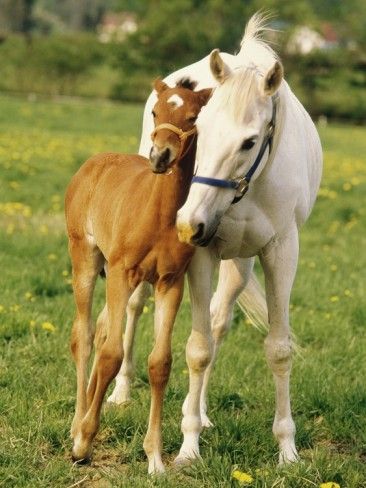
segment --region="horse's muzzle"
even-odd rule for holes
[[[202,222],[198,223],[194,225],[182,223],[177,222],[178,237],[180,241],[189,244],[196,246],[204,247],[208,246],[211,241],[216,233],[218,226],[218,222],[215,221],[214,225],[208,226]]]
[[[168,147],[159,150],[156,146],[153,146],[150,152],[150,158],[149,156],[151,168],[154,173],[165,173],[168,169],[172,159],[172,150]]]

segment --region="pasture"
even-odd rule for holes
[[[74,311],[70,282],[70,267],[64,230],[63,194],[70,177],[88,156],[103,151],[136,152],[143,107],[97,102],[66,102],[28,101],[0,97],[0,389],[0,486],[13,487],[179,487],[219,487],[240,486],[232,474],[236,469],[247,474],[247,487],[316,487],[331,480],[344,488],[366,487],[366,336],[365,271],[366,263],[366,142],[364,129],[332,125],[320,129],[325,159],[323,183],[314,212],[301,234],[300,262],[292,297],[292,324],[301,352],[295,356],[292,377],[292,402],[301,463],[280,469],[276,467],[277,458],[276,445],[271,432],[274,408],[274,387],[263,355],[263,335],[248,324],[238,309],[235,314],[232,329],[225,340],[216,365],[209,394],[209,416],[216,426],[202,434],[202,461],[178,472],[168,468],[167,475],[157,479],[147,477],[147,463],[142,446],[147,424],[150,397],[146,364],[152,341],[152,320],[153,300],[148,302],[138,329],[136,344],[136,376],[133,389],[133,401],[126,407],[104,409],[91,467],[75,467],[71,464],[69,431],[74,407],[76,381],[69,348],[69,337]],[[164,459],[168,466],[179,448],[182,437],[180,432],[181,406],[189,383],[184,350],[190,327],[189,303],[186,296],[180,310],[173,337],[173,368],[166,396],[163,427]],[[103,304],[103,284],[101,280],[97,287],[96,314]]]

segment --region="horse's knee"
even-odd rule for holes
[[[270,367],[274,373],[279,375],[288,373],[291,367],[292,347],[292,343],[290,337],[282,338],[278,339],[268,335],[264,342],[267,361]]]
[[[172,361],[172,357],[170,353],[164,356],[154,356],[152,353],[149,357],[148,364],[150,383],[156,386],[164,385],[167,383],[170,373]]]
[[[113,348],[109,347],[102,347],[98,363],[98,369],[100,373],[110,381],[112,379],[116,376],[121,366],[123,358],[123,352],[122,348],[118,347]]]
[[[201,334],[197,334],[193,335],[192,334],[188,340],[186,351],[186,357],[188,366],[191,371],[197,372],[201,372],[205,370],[209,364],[211,360],[212,356],[212,344],[210,338],[206,337]]]
[[[75,319],[72,329],[71,333],[70,344],[70,349],[73,357],[76,362],[82,357],[89,358],[91,351],[93,338],[92,335],[92,331],[88,328],[82,323],[77,319]]]
[[[229,328],[232,316],[231,312],[221,312],[218,310],[212,317],[212,334],[215,342],[221,342]]]

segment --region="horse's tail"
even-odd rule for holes
[[[249,281],[244,290],[240,294],[237,300],[237,302],[246,317],[252,324],[256,328],[264,332],[268,331],[269,326],[268,319],[268,313],[264,290],[253,272],[250,275]]]
[[[269,328],[268,313],[267,305],[264,291],[253,271],[250,275],[249,281],[246,287],[240,294],[237,300],[239,306],[247,318],[255,328],[264,333],[268,333]],[[295,335],[291,330],[292,347],[294,352],[301,356],[302,352],[302,349],[297,340]]]

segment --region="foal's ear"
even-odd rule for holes
[[[230,75],[231,69],[225,63],[220,55],[219,49],[216,49],[211,52],[210,57],[210,68],[212,73],[214,77],[219,83],[223,83],[226,78]]]
[[[199,97],[199,101],[201,106],[206,105],[212,93],[212,89],[210,88],[205,88],[207,89],[203,89],[197,92],[196,92]]]
[[[284,73],[282,64],[277,60],[275,63],[269,70],[266,74],[263,81],[263,90],[264,94],[268,96],[272,96],[278,89],[282,81]]]
[[[161,79],[159,78],[155,80],[153,84],[153,88],[155,89],[158,94],[158,95],[169,88],[169,86]]]

